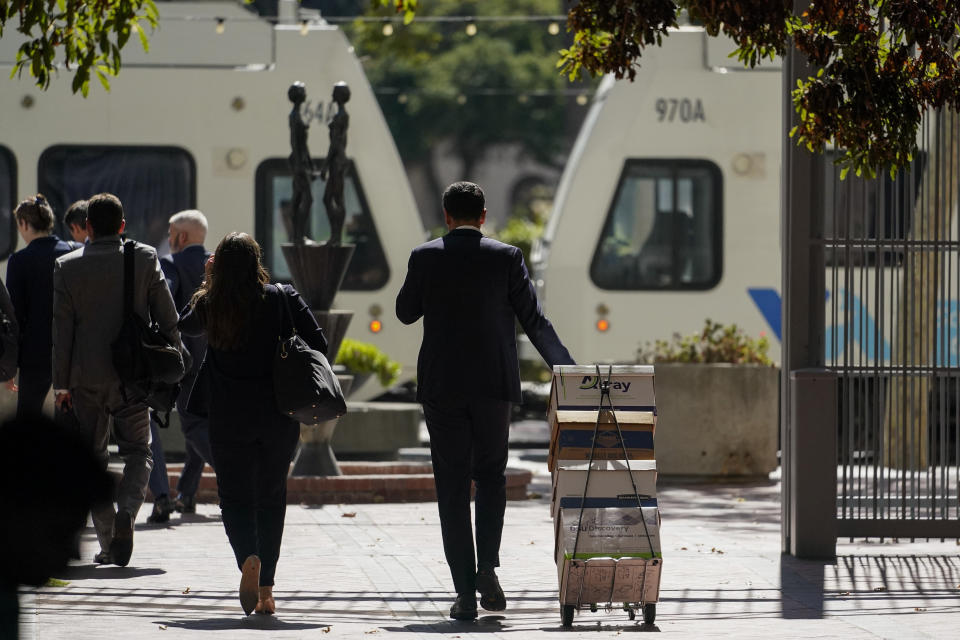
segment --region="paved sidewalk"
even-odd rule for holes
[[[539,473],[531,489],[543,497],[508,504],[500,574],[509,605],[503,614],[482,615],[475,623],[456,623],[446,618],[452,599],[449,574],[442,556],[438,519],[434,503],[303,506],[290,506],[276,587],[277,617],[243,616],[235,593],[239,578],[215,505],[200,505],[197,516],[174,516],[169,526],[147,526],[148,505],[140,512],[131,564],[126,568],[93,566],[90,561],[96,549],[92,528],[84,532],[83,560],[62,576],[69,584],[22,594],[22,639],[185,638],[436,638],[439,633],[461,638],[609,637],[637,631],[659,631],[683,638],[956,638],[960,607],[960,549],[954,541],[916,544],[842,544],[836,564],[798,561],[780,556],[778,483],[755,486],[666,486],[661,489],[664,571],[656,623],[649,627],[628,620],[624,611],[578,612],[572,631],[561,628],[549,506],[549,477],[539,453],[512,461]]]

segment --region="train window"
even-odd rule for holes
[[[161,254],[169,252],[167,236],[169,217],[180,210],[196,208],[196,172],[193,158],[186,150],[173,147],[70,145],[59,145],[46,149],[41,155],[38,166],[38,190],[48,198],[58,219],[57,231],[63,238],[62,216],[72,202],[103,192],[115,193],[123,204],[126,223],[125,236],[155,246]]]
[[[389,268],[376,226],[366,201],[361,183],[351,161],[346,174],[344,191],[345,217],[343,242],[357,246],[341,285],[342,290],[375,290],[384,286],[389,278]],[[289,241],[290,225],[290,205],[292,198],[292,180],[287,159],[271,158],[259,164],[256,177],[256,234],[264,252],[264,263],[274,279],[290,281],[290,273],[279,246]],[[307,234],[318,243],[329,239],[330,230],[323,199],[325,182],[317,177],[312,184],[313,203]],[[324,160],[314,159],[315,166],[320,167]]]
[[[591,264],[591,278],[598,288],[612,290],[655,290],[710,289],[720,281],[722,268],[722,179],[720,170],[713,162],[681,159],[633,160],[626,162]]]
[[[14,250],[17,236],[16,225],[13,215],[13,210],[17,202],[17,185],[16,164],[14,156],[6,147],[0,146],[0,259],[5,259]]]

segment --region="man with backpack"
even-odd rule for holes
[[[124,256],[120,235],[125,225],[122,203],[115,195],[103,193],[89,199],[86,225],[90,238],[89,244],[58,259],[54,271],[53,376],[57,407],[62,410],[73,408],[85,437],[105,467],[108,460],[107,448],[111,416],[113,434],[124,462],[123,474],[118,490],[116,511],[112,503],[95,509],[92,514],[101,550],[94,559],[97,563],[127,566],[133,548],[133,523],[143,502],[151,466],[149,413],[145,397],[118,375],[113,359],[113,345],[126,322],[124,315]],[[154,248],[136,242],[134,246],[133,312],[149,323],[154,323],[171,344],[179,345],[178,316]]]

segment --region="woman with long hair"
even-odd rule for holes
[[[272,590],[280,548],[286,507],[286,477],[299,436],[299,423],[279,412],[274,397],[272,367],[278,340],[291,332],[281,296],[287,296],[295,329],[312,348],[325,354],[328,341],[301,296],[289,285],[272,285],[262,264],[260,247],[249,234],[233,232],[224,237],[206,266],[206,278],[179,320],[182,333],[188,336],[206,336],[209,346],[187,407],[196,412],[205,411],[209,418],[210,443],[216,472],[223,523],[241,571],[239,594],[244,613],[274,614],[275,606]]]

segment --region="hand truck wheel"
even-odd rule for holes
[[[643,605],[643,616],[644,624],[652,625],[654,622],[656,614],[656,603],[648,603]]]
[[[567,628],[571,627],[573,622],[575,609],[574,605],[562,605],[561,610],[562,626]]]

